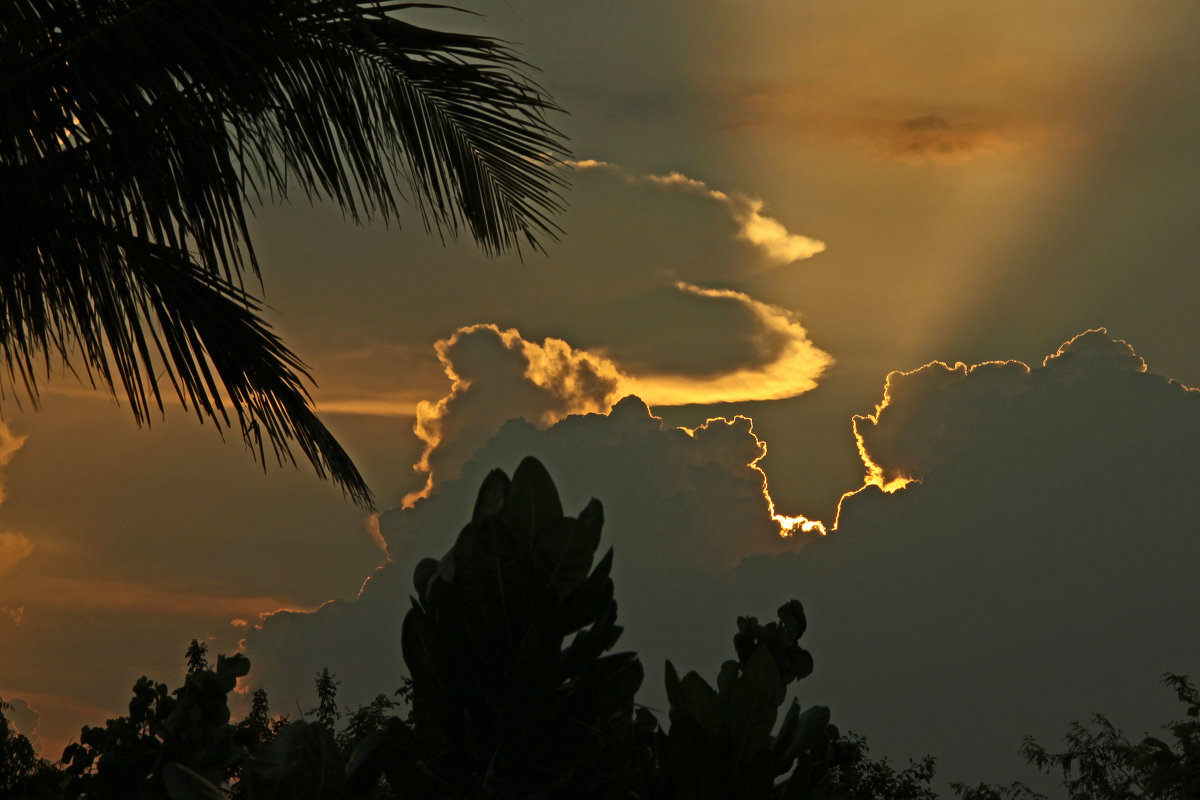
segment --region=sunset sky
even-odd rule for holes
[[[1200,6],[1190,0],[836,2],[753,0],[579,3],[509,0],[474,4],[486,18],[428,12],[421,20],[511,39],[566,113],[553,120],[571,140],[565,235],[547,251],[488,260],[469,243],[426,235],[420,224],[356,227],[331,205],[262,207],[254,224],[272,322],[312,369],[315,402],[376,491],[382,514],[371,520],[305,466],[261,469],[242,446],[175,408],[139,431],[126,406],[68,376],[55,376],[37,412],[5,396],[0,454],[0,693],[49,749],[121,712],[139,675],[177,684],[191,637],[222,653],[245,646],[253,664],[247,687],[266,686],[277,713],[312,707],[311,676],[330,665],[348,704],[394,689],[404,671],[396,642],[416,560],[448,549],[487,470],[541,457],[575,512],[594,494],[604,503],[626,645],[643,654],[646,704],[661,708],[663,659],[714,678],[741,613],[768,617],[791,597],[805,603],[816,673],[798,686],[800,702],[830,705],[834,724],[868,735],[875,754],[898,760],[936,754],[944,779],[1004,781],[1027,777],[1015,753],[1026,732],[1052,744],[1070,721],[1103,710],[1135,736],[1173,714],[1162,672],[1199,674],[1200,391],[1200,258]],[[781,538],[781,528],[806,525],[830,532]]]

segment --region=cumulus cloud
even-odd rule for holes
[[[27,438],[26,436],[18,436],[12,433],[6,424],[0,422],[0,467],[6,467],[24,444]],[[5,496],[2,488],[0,488],[0,502],[2,502]]]
[[[783,223],[765,214],[765,201],[739,192],[727,192],[711,188],[704,182],[675,171],[664,174],[642,174],[632,173],[613,163],[588,159],[566,162],[577,170],[600,170],[616,174],[629,183],[659,186],[699,194],[725,206],[738,227],[738,237],[758,249],[772,265],[781,265],[810,258],[826,249],[826,243],[806,236],[790,232]]]
[[[431,495],[411,507],[383,512],[378,526],[387,542],[390,561],[371,576],[354,602],[333,601],[313,614],[284,613],[268,616],[248,637],[249,653],[266,685],[307,696],[314,666],[329,665],[354,698],[364,698],[396,682],[401,669],[398,643],[399,623],[407,605],[413,567],[422,557],[443,555],[469,516],[479,484],[488,471],[499,466],[511,472],[523,456],[532,454],[543,461],[556,481],[568,512],[579,511],[593,495],[604,502],[606,543],[614,546],[621,602],[635,607],[689,605],[696,594],[690,587],[732,567],[747,553],[784,551],[798,545],[800,539],[783,539],[766,490],[765,476],[755,465],[765,452],[765,445],[754,435],[749,418],[711,420],[690,430],[665,427],[637,397],[626,397],[605,414],[570,415],[545,430],[524,419],[511,419],[463,466],[459,478],[440,482]]]
[[[337,673],[350,703],[389,689],[403,671],[397,639],[417,559],[444,553],[471,511],[474,492],[486,471],[496,465],[511,470],[526,453],[540,457],[556,479],[568,510],[579,510],[593,494],[606,504],[605,546],[614,545],[624,645],[639,651],[648,669],[642,702],[662,706],[662,660],[712,675],[728,651],[737,614],[766,615],[791,596],[806,603],[817,672],[799,687],[803,702],[829,703],[839,724],[868,733],[877,752],[899,758],[934,752],[946,779],[1011,779],[1018,767],[1012,753],[1025,733],[1053,742],[1068,721],[1104,709],[1132,731],[1156,725],[1173,711],[1155,679],[1163,670],[1190,671],[1200,664],[1200,642],[1190,635],[1200,594],[1193,572],[1200,554],[1194,521],[1200,513],[1200,393],[1147,372],[1129,346],[1094,330],[1073,339],[1037,367],[1007,361],[974,366],[931,364],[910,373],[893,373],[877,412],[857,422],[863,448],[882,475],[908,475],[921,481],[890,495],[872,485],[844,499],[839,529],[824,537],[782,540],[757,463],[764,451],[747,418],[711,422],[692,431],[664,428],[637,399],[625,399],[606,414],[570,415],[544,430],[525,420],[508,421],[463,467],[462,474],[410,509],[387,512],[379,520],[392,560],[373,575],[356,601],[329,603],[314,614],[277,613],[249,632],[249,650],[264,685],[307,698],[313,671],[328,663]]]
[[[518,330],[483,324],[464,327],[433,345],[451,385],[447,394],[435,402],[423,401],[417,407],[416,435],[426,444],[415,469],[427,475],[425,486],[404,499],[406,507],[429,494],[436,481],[455,476],[464,462],[507,420],[520,417],[544,428],[572,414],[607,412],[619,396],[636,394],[652,406],[781,399],[810,391],[833,358],[813,344],[794,313],[731,290],[714,290],[679,282],[676,291],[706,302],[733,305],[750,314],[753,363],[706,376],[655,373],[627,374],[613,359],[576,348],[561,339],[548,338],[539,343],[525,340]]]
[[[456,474],[459,467],[503,422],[514,417],[525,417],[546,426],[569,414],[608,410],[616,399],[622,375],[614,363],[576,348],[559,339],[549,338],[540,343],[524,340],[516,329],[503,330],[492,324],[465,326],[433,346],[451,384],[449,393],[436,402],[423,401],[417,405],[416,433],[426,446],[417,468],[428,476],[425,488],[404,498],[407,506],[429,493],[437,477]]]
[[[891,374],[877,414],[855,421],[862,448],[882,476],[910,476],[921,481],[890,495],[873,484],[843,500],[837,531],[793,555],[743,560],[730,592],[752,607],[774,603],[782,586],[806,603],[818,669],[804,694],[832,705],[838,718],[869,735],[882,752],[900,756],[933,752],[946,779],[1012,778],[1018,769],[1011,755],[1026,733],[1053,743],[1070,720],[1103,710],[1128,731],[1145,730],[1170,718],[1169,696],[1154,681],[1163,671],[1192,672],[1200,663],[1200,643],[1192,636],[1200,595],[1193,573],[1200,551],[1194,521],[1200,514],[1200,393],[1148,372],[1129,345],[1095,329],[1074,338],[1038,366],[1006,361],[977,365],[933,363],[912,372]]]
[[[865,469],[864,486],[855,492],[873,487],[891,493],[953,466],[959,449],[971,440],[977,427],[996,424],[996,403],[1014,404],[1056,385],[1072,385],[1096,376],[1137,375],[1146,372],[1146,365],[1127,342],[1109,339],[1104,328],[1078,334],[1044,359],[1041,368],[1034,370],[1020,361],[995,361],[972,365],[934,361],[910,372],[894,371],[886,377],[883,398],[871,414],[853,416],[853,433]]]

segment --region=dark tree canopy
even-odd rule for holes
[[[92,384],[124,392],[140,425],[171,391],[199,417],[239,431],[258,458],[294,461],[292,445],[359,504],[371,505],[371,495],[353,462],[312,410],[305,366],[260,317],[261,304],[244,279],[260,275],[246,217],[251,204],[299,192],[336,201],[353,220],[397,219],[404,204],[416,205],[428,229],[455,234],[464,227],[486,253],[540,246],[557,235],[562,137],[545,119],[554,106],[507,45],[492,38],[433,30],[406,22],[400,15],[429,4],[350,0],[14,0],[0,7],[0,359],[4,392],[36,401],[54,359],[82,372]]]

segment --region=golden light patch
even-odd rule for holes
[[[33,542],[24,534],[8,532],[0,532],[0,575],[32,555],[35,548]]]

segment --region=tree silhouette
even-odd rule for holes
[[[187,675],[192,675],[208,668],[207,654],[208,648],[206,643],[199,642],[197,639],[192,639],[185,654],[186,666]]]
[[[534,246],[557,233],[562,137],[545,119],[554,104],[526,75],[527,67],[505,44],[492,38],[439,31],[406,22],[397,15],[429,4],[369,0],[14,0],[0,7],[0,353],[6,389],[36,402],[53,356],[115,394],[120,386],[139,425],[171,390],[196,416],[239,431],[257,458],[293,462],[292,445],[359,504],[371,506],[371,493],[349,457],[311,409],[304,366],[258,314],[262,305],[243,280],[260,273],[247,222],[248,205],[299,189],[307,198],[330,197],[354,220],[397,219],[405,201],[417,205],[427,228],[455,234],[464,226],[487,253]]]
[[[1020,749],[1027,762],[1048,773],[1059,769],[1070,800],[1132,800],[1139,798],[1158,800],[1189,800],[1200,797],[1200,690],[1185,676],[1168,673],[1161,680],[1173,689],[1177,699],[1185,708],[1185,718],[1166,725],[1174,741],[1170,743],[1159,737],[1147,736],[1138,742],[1132,742],[1102,714],[1095,714],[1090,727],[1074,722],[1065,737],[1068,747],[1062,752],[1052,752],[1028,737]]]
[[[0,699],[0,797],[18,800],[59,797],[61,774],[47,761],[39,757],[29,739],[13,728],[3,712],[14,710],[9,703]]]
[[[775,622],[739,616],[732,646],[737,656],[721,665],[714,687],[693,671],[682,676],[666,662],[667,727],[635,700],[644,672],[635,652],[610,652],[620,639],[610,549],[596,560],[603,524],[603,507],[594,499],[574,518],[565,516],[553,481],[538,460],[527,457],[509,479],[500,469],[490,472],[479,491],[471,518],[445,556],[417,564],[413,597],[401,629],[403,657],[411,673],[392,698],[382,695],[339,718],[336,677],[326,669],[316,674],[314,720],[270,718],[265,690],[255,691],[247,718],[232,723],[227,696],[251,667],[244,655],[218,656],[211,666],[202,642],[191,640],[183,686],[173,691],[144,677],[135,684],[127,715],[87,729],[65,751],[61,770],[37,759],[28,741],[8,729],[0,702],[0,796],[7,798],[178,800],[434,800],[475,798],[695,800],[934,800],[935,759],[927,756],[902,768],[869,757],[866,738],[838,732],[827,707],[788,701],[788,687],[813,672],[813,658],[799,643],[808,626],[803,606],[793,599],[778,608]],[[1190,800],[1200,796],[1200,691],[1184,676],[1164,677],[1185,709],[1185,718],[1168,725],[1172,743],[1151,736],[1132,743],[1101,715],[1090,728],[1073,724],[1065,752],[1053,753],[1027,739],[1024,758],[1046,772],[1060,769],[1071,800]],[[1046,800],[1019,781],[1006,786],[956,783],[950,788],[961,800]]]
[[[402,650],[412,678],[412,728],[397,726],[363,746],[355,781],[368,786],[382,772],[393,789],[407,798],[480,797],[610,798],[627,796],[638,779],[634,698],[644,673],[635,653],[609,653],[621,635],[613,591],[611,549],[594,564],[604,518],[601,504],[594,499],[574,518],[565,516],[552,480],[537,459],[525,458],[510,478],[494,469],[481,485],[472,517],[444,558],[423,560],[416,569],[414,600],[402,626]]]

